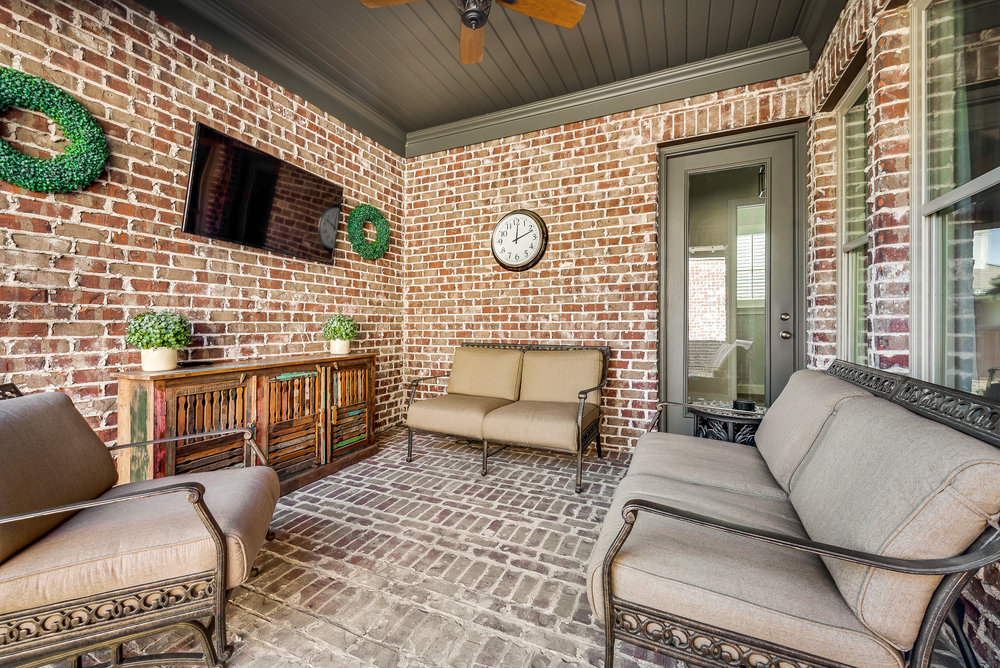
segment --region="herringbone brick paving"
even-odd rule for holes
[[[258,668],[314,666],[401,668],[422,667],[534,668],[603,665],[603,627],[595,623],[585,593],[585,567],[615,486],[626,471],[629,455],[614,451],[599,461],[592,448],[585,458],[583,493],[574,494],[575,462],[570,456],[509,448],[490,459],[490,475],[480,476],[481,450],[444,436],[415,434],[413,463],[405,463],[406,429],[396,428],[381,434],[379,454],[280,499],[272,524],[277,537],[265,545],[256,563],[261,572],[234,593],[230,607],[230,640],[237,649],[229,664],[233,668]],[[616,668],[671,666],[670,659],[618,642]],[[180,640],[160,638],[145,651],[161,651]]]

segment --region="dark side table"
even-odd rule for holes
[[[758,409],[759,415],[750,415],[729,411],[724,408],[707,405],[703,407],[697,407],[688,405],[687,410],[695,417],[695,426],[694,435],[698,437],[744,444],[756,447],[755,434],[764,414],[762,409]]]

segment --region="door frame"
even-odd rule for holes
[[[792,143],[794,184],[792,189],[793,201],[793,256],[794,272],[793,298],[796,305],[794,322],[797,335],[794,340],[794,361],[795,371],[806,367],[806,309],[807,220],[806,184],[807,176],[807,122],[795,123],[714,137],[699,141],[667,144],[659,147],[657,158],[658,180],[657,243],[658,252],[657,276],[658,333],[657,337],[658,401],[666,401],[668,369],[666,350],[667,317],[664,287],[667,275],[667,184],[666,163],[672,158],[789,139]],[[658,427],[662,432],[667,430],[666,420],[661,420]]]

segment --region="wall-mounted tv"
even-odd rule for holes
[[[199,122],[196,128],[182,231],[197,235],[238,243],[279,253],[321,262],[331,263],[343,190],[340,186],[225,135]]]

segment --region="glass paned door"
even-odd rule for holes
[[[687,326],[687,402],[732,406],[732,401],[738,399],[764,403],[766,264],[766,164],[756,164],[722,170],[690,174],[688,189]]]
[[[794,261],[794,217],[792,140],[784,140],[665,158],[666,211],[661,249],[661,374],[661,397],[669,401],[732,407],[734,400],[751,401],[765,407],[777,396],[795,367],[796,331]],[[678,433],[693,433],[693,421],[685,410],[667,410],[667,430]]]

